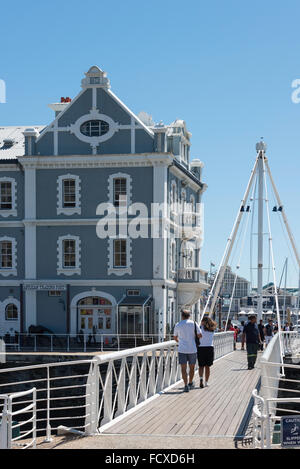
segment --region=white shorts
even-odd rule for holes
[[[266,345],[268,345],[271,340],[272,340],[273,336],[265,336]]]

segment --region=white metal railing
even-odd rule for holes
[[[31,447],[36,449],[36,388],[33,388],[27,391],[14,393],[6,395],[0,395],[0,401],[2,401],[2,413],[0,413],[0,449],[11,449],[15,447],[26,449]],[[27,399],[31,394],[33,398],[26,402],[26,406],[13,410],[14,405],[19,407],[20,405],[19,399],[26,397]],[[26,444],[19,443],[19,440],[26,440]],[[26,418],[26,420],[14,421],[20,417],[22,419]]]
[[[102,431],[116,418],[121,416],[130,410],[145,402],[145,401],[180,381],[181,377],[180,367],[178,365],[177,344],[174,340],[160,344],[157,344],[108,355],[104,355],[97,358],[100,366],[104,364],[108,366],[105,380],[101,380],[101,375],[99,375],[99,384],[102,391],[102,397],[99,403],[99,410],[98,415],[99,421],[98,425]],[[225,355],[232,352],[234,348],[234,336],[233,332],[227,332],[223,333],[218,333],[214,335],[215,360]],[[113,393],[113,380],[116,385],[115,393]],[[117,370],[116,363],[120,363]],[[127,386],[124,385],[127,379]]]
[[[298,363],[300,356],[299,335],[295,332],[282,332],[274,336],[263,354],[260,362],[261,366],[261,388],[259,394],[256,388],[253,392],[254,403],[253,412],[253,446],[257,448],[271,448],[279,445],[280,435],[280,424],[281,418],[278,412],[288,414],[300,414],[300,411],[280,407],[280,404],[300,404],[300,391],[296,388],[300,380],[287,379],[286,374],[288,369],[296,369],[300,374],[300,365],[296,364],[292,364],[282,363],[281,357],[280,340],[282,348],[285,357],[290,356],[292,362],[298,354]],[[286,392],[292,393],[293,397],[278,397],[279,391],[282,394]],[[289,387],[281,387],[286,384]]]
[[[136,347],[146,344],[153,344],[160,341],[161,336],[154,334],[117,334],[103,333],[95,334],[91,333],[66,334],[36,333],[32,334],[26,333],[22,333],[8,336],[2,340],[7,352],[19,352],[23,351],[44,352],[51,352],[55,351],[62,352],[81,352],[104,351],[115,351],[126,350],[129,346]],[[171,335],[167,334],[166,340],[171,340]]]
[[[0,394],[11,397],[12,393],[18,392],[18,400],[14,397],[9,408],[12,415],[18,415],[23,419],[22,410],[33,403],[24,391],[29,393],[28,389],[35,388],[35,434],[45,437],[46,441],[50,441],[52,436],[62,425],[75,430],[83,435],[97,434],[102,431],[105,427],[123,416],[128,412],[157,395],[164,390],[180,381],[181,376],[178,364],[177,344],[174,340],[96,356],[92,359],[1,369],[0,374]],[[215,333],[214,342],[216,360],[233,351],[233,332]],[[5,413],[5,404],[0,400],[0,412]]]

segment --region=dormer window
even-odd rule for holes
[[[84,135],[90,137],[96,137],[101,136],[109,132],[109,125],[107,122],[100,120],[92,120],[86,122],[82,124],[80,128],[80,132]]]

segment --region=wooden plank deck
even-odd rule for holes
[[[183,384],[181,383],[170,389],[138,410],[125,417],[120,421],[107,428],[104,433],[110,434],[145,435],[167,435],[220,436],[240,438],[244,437],[245,426],[251,410],[251,392],[258,384],[260,376],[259,355],[255,370],[248,370],[246,352],[238,350],[216,361],[211,369],[211,375],[208,388],[199,389],[199,376],[194,380],[196,387],[188,393],[183,393]]]

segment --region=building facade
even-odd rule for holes
[[[171,125],[155,124],[144,112],[137,116],[112,92],[105,72],[94,66],[85,75],[80,93],[72,100],[64,99],[49,106],[55,111],[55,119],[47,127],[0,127],[0,335],[12,329],[25,334],[32,325],[39,325],[57,334],[62,333],[77,335],[80,330],[89,334],[93,329],[102,334],[158,334],[162,337],[173,328],[182,306],[191,307],[197,315],[201,293],[207,286],[200,265],[200,255],[203,241],[203,210],[202,195],[206,187],[201,180],[202,164],[199,160],[190,161],[190,135],[184,121],[176,120]],[[178,231],[182,221],[185,227]]]

